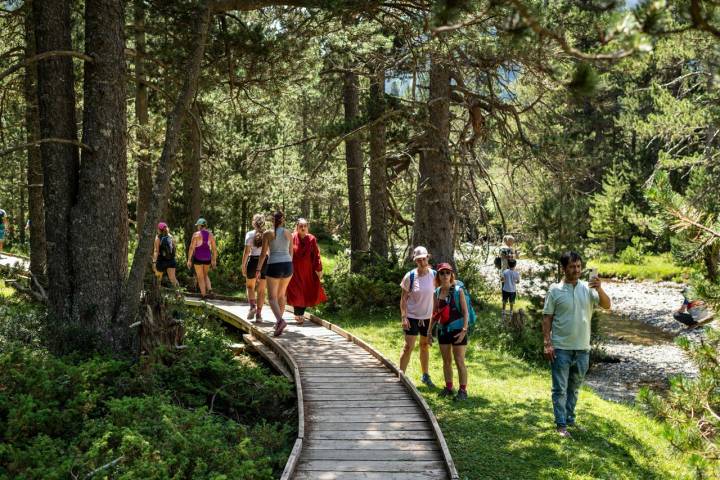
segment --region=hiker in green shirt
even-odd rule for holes
[[[552,399],[557,432],[564,437],[571,437],[566,428],[575,426],[575,408],[579,390],[589,366],[591,320],[594,307],[599,304],[603,309],[611,308],[611,300],[602,288],[600,279],[595,275],[587,282],[579,280],[582,270],[582,258],[575,252],[570,251],[562,254],[560,262],[564,275],[563,280],[551,286],[546,296],[543,315],[544,355],[551,362],[552,378]]]

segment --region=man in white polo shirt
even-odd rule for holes
[[[557,432],[564,437],[571,437],[566,428],[575,426],[575,408],[579,390],[589,366],[591,323],[594,306],[599,304],[603,309],[611,308],[611,300],[602,288],[599,278],[595,275],[589,283],[579,280],[582,270],[582,258],[575,252],[570,251],[562,254],[560,262],[564,275],[563,280],[551,286],[546,296],[543,315],[544,355],[551,362],[552,378],[552,400]]]

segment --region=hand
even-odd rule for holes
[[[216,260],[212,260],[211,263],[211,267],[212,269],[216,269]]]
[[[427,343],[430,347],[433,343],[434,339],[432,335],[432,332],[428,331],[427,339]]]
[[[462,342],[466,336],[467,335],[467,331],[464,329],[462,329],[459,333],[454,336],[455,341],[453,342],[456,344],[458,344]]]
[[[187,262],[187,267],[188,269],[192,269],[192,263],[189,259]]]
[[[243,277],[247,278],[247,271],[244,267],[241,272]]]
[[[258,280],[260,279],[261,275],[261,270],[259,269],[258,268],[255,275],[255,279]]]
[[[547,360],[551,362],[553,362],[554,361],[556,357],[554,348],[551,343],[546,343],[544,347],[544,355]]]
[[[406,330],[410,329],[410,323],[407,317],[402,317],[402,319],[401,323],[404,330]]]
[[[322,280],[323,276],[323,271],[315,271],[315,273],[318,277],[319,280]]]
[[[601,281],[599,277],[594,277],[589,281],[588,285],[590,288],[594,288],[599,289],[601,286]]]

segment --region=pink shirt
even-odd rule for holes
[[[410,318],[426,320],[431,318],[433,310],[433,297],[435,289],[434,282],[434,277],[430,269],[422,276],[417,273],[417,268],[410,272],[406,273],[400,285],[404,290],[409,292],[407,303],[407,316]],[[414,284],[411,289],[409,285],[410,279],[410,273],[415,271]]]

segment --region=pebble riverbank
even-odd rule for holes
[[[621,336],[613,335],[611,331],[602,346],[614,363],[596,363],[587,374],[586,383],[606,399],[632,403],[642,385],[661,389],[667,386],[669,377],[680,374],[693,377],[697,374],[697,368],[689,360],[680,348],[667,339],[668,335],[658,335],[658,340],[651,345],[634,343]],[[672,314],[682,303],[682,284],[668,282],[604,281],[603,287],[613,301],[612,313],[626,317],[629,322],[640,322],[668,333],[673,337],[684,336],[695,342],[702,338],[705,328],[712,328],[713,323],[690,331],[673,319]],[[542,266],[533,261],[520,259],[517,267],[522,277],[518,291],[519,295],[542,294],[544,286],[541,282],[531,280],[537,273],[552,267]],[[492,264],[481,268],[484,277],[499,288],[499,278]]]

